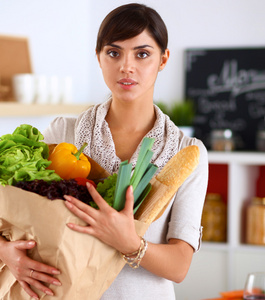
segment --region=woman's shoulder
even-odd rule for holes
[[[88,115],[92,110],[93,106],[89,106],[87,109],[77,116],[76,117],[72,117],[60,116],[55,118],[44,131],[43,133],[45,142],[51,144],[63,142],[72,143],[74,144],[75,140],[75,130],[82,119],[87,117]]]
[[[206,148],[203,142],[199,139],[195,137],[190,137],[185,135],[181,133],[180,136],[180,147],[181,149],[191,145],[197,145],[198,147],[203,149],[206,150]]]
[[[180,135],[179,146],[179,150],[180,150],[188,146],[195,145],[199,147],[200,155],[201,160],[205,160],[207,163],[208,159],[208,152],[203,142],[199,139],[195,137],[193,137],[185,136],[181,131]]]
[[[73,143],[74,141],[74,131],[75,125],[77,118],[73,117],[56,117],[43,132],[44,140],[46,143],[51,144],[57,144],[63,142]]]

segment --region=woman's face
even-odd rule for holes
[[[135,37],[124,41],[115,41],[109,45],[105,45],[102,50],[97,56],[103,75],[105,81],[112,93],[112,97],[124,101],[132,101],[136,99],[145,100],[149,99],[153,101],[153,96],[154,86],[158,72],[164,68],[169,56],[168,48],[164,54],[161,54],[161,50],[155,41],[145,29],[142,33]]]

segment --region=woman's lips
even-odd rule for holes
[[[136,84],[137,86],[137,82],[132,79],[124,78],[120,80],[119,79],[118,83],[123,89],[128,90],[135,86]]]

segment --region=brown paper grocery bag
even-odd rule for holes
[[[53,266],[59,269],[62,273],[58,277],[63,284],[59,287],[51,286],[55,293],[54,298],[43,294],[41,299],[63,299],[68,300],[93,299],[99,299],[102,294],[110,285],[120,271],[124,267],[124,262],[119,252],[101,242],[96,238],[75,232],[67,227],[66,223],[71,222],[83,224],[81,220],[72,214],[65,206],[63,200],[55,200],[51,201],[39,195],[10,186],[0,187],[0,230],[7,239],[12,241],[22,239],[28,240],[32,239],[37,242],[37,246],[30,252],[29,256],[34,259]],[[8,268],[3,268],[0,273],[0,299],[31,299],[15,280]],[[136,221],[136,227],[139,235],[143,235],[147,228],[146,224]]]
[[[37,246],[29,252],[29,257],[53,266],[61,270],[61,275],[57,276],[63,284],[59,287],[51,286],[56,296],[41,295],[41,299],[51,299],[78,300],[83,299],[98,300],[114,280],[124,266],[124,262],[119,252],[101,242],[94,237],[75,232],[67,227],[66,223],[70,222],[84,224],[81,220],[72,214],[65,206],[63,200],[49,200],[45,197],[10,186],[0,187],[0,231],[8,240],[33,239],[37,242]],[[151,180],[152,188],[151,192],[147,197],[135,215],[135,224],[138,235],[143,235],[150,224],[160,216],[177,190],[196,167],[199,161],[199,150],[197,146],[189,146],[177,153],[166,165],[159,174]],[[0,261],[0,300],[29,300],[30,298],[24,291],[7,268]]]

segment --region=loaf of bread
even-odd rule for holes
[[[150,224],[161,216],[172,198],[179,188],[188,177],[195,169],[199,162],[199,157],[200,155],[198,146],[192,145],[184,148],[175,155],[164,167],[150,182],[152,184],[152,188],[150,192],[137,211],[135,215],[135,219]]]

